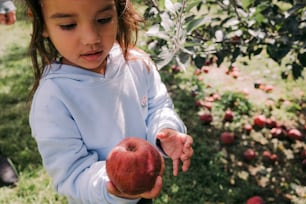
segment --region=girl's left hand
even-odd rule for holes
[[[166,154],[173,160],[173,175],[177,177],[181,160],[182,164],[182,168],[183,172],[185,172],[189,169],[190,165],[190,158],[192,157],[193,153],[193,147],[192,149],[193,140],[191,136],[181,133],[178,132],[172,129],[163,129],[162,131],[157,134],[157,139],[159,139],[161,144],[161,147]]]

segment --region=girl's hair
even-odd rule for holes
[[[32,96],[37,88],[42,75],[44,71],[45,67],[58,57],[59,53],[58,52],[52,43],[49,38],[44,38],[42,34],[44,30],[45,24],[43,17],[41,4],[40,0],[26,0],[28,8],[28,14],[32,19],[32,26],[33,32],[31,38],[29,50],[32,61],[35,80],[31,91],[30,96]],[[118,18],[118,30],[116,39],[123,51],[124,56],[127,60],[128,54],[128,49],[136,45],[139,25],[143,20],[136,12],[131,3],[130,0],[114,0],[116,5],[117,12]]]

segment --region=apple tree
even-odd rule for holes
[[[302,77],[302,72],[306,64],[306,2],[301,0],[203,0],[145,0],[146,8],[145,17],[150,23],[149,28],[147,33],[149,37],[148,44],[148,50],[160,68],[170,64],[175,64],[181,67],[185,68],[191,64],[198,68],[210,63],[211,59],[215,59],[219,65],[226,60],[233,63],[241,56],[246,56],[251,58],[264,52],[272,59],[279,64],[284,64],[290,70],[295,79]],[[285,57],[289,57],[289,60],[284,61]]]

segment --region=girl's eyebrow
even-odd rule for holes
[[[53,14],[49,17],[52,19],[67,18],[69,18],[77,16],[77,14],[61,13],[58,12]],[[114,7],[113,4],[110,4],[99,10],[98,10],[97,14],[112,10],[113,10]]]

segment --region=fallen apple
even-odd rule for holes
[[[256,127],[263,128],[265,126],[266,122],[266,117],[263,115],[257,115],[253,118],[253,122]]]
[[[119,191],[127,194],[134,195],[143,193],[152,189],[155,183],[157,176],[162,175],[164,168],[164,160],[160,153],[150,143],[143,139],[134,137],[128,137],[123,140],[111,150],[107,157],[106,162],[106,168],[107,174],[110,180]]]
[[[228,110],[225,111],[223,119],[224,122],[232,122],[234,119],[234,112],[228,109]]]
[[[256,156],[256,153],[253,149],[249,148],[250,149],[246,149],[243,153],[243,157],[244,155],[245,160],[250,161],[254,160]]]
[[[250,198],[246,201],[246,204],[264,204],[265,203],[263,199],[259,196],[254,196]]]
[[[262,154],[263,159],[266,160],[270,160],[272,153],[269,151],[265,150]]]
[[[211,123],[213,121],[213,117],[211,113],[201,113],[199,117],[202,122],[207,125]]]
[[[270,131],[270,132],[273,137],[279,138],[284,135],[282,134],[284,133],[282,128],[278,127],[274,127],[276,128],[272,128]]]
[[[253,126],[249,124],[245,124],[244,123],[243,128],[248,135],[252,130],[253,128]]]
[[[270,129],[277,127],[278,123],[277,125],[277,121],[273,118],[267,118],[266,121],[266,127]]]
[[[230,132],[223,132],[220,137],[220,139],[221,143],[226,145],[230,145],[234,143],[234,134]]]
[[[293,128],[294,129],[290,129],[287,133],[288,137],[294,140],[302,140],[303,137],[301,132],[297,129]]]

